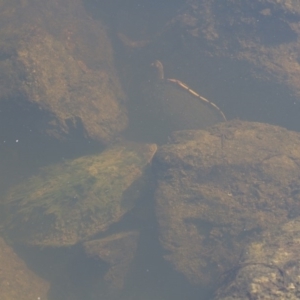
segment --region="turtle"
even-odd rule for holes
[[[164,137],[169,136],[171,132],[180,130],[203,129],[220,122],[226,121],[225,115],[217,105],[207,99],[191,89],[188,85],[177,79],[165,78],[163,65],[161,61],[157,60],[151,64],[153,70],[152,79],[148,85],[144,90],[144,96],[147,109],[147,114],[151,114],[151,122],[154,124],[152,130],[161,133]]]
[[[2,218],[2,223],[6,234],[15,241],[34,246],[53,247],[71,246],[88,240],[98,233],[103,232],[112,224],[118,222],[123,215],[132,208],[138,193],[137,183],[142,176],[144,168],[149,164],[157,148],[156,144],[145,144],[122,141],[99,154],[80,157],[73,160],[45,168],[37,175],[30,178],[11,190],[1,205],[6,217]],[[152,87],[152,108],[159,119],[163,124],[162,128],[172,131],[186,129],[198,129],[226,120],[224,113],[213,103],[191,89],[187,85],[176,79],[169,79],[164,77],[163,64],[157,59],[152,65],[156,71],[156,79]],[[154,120],[154,124],[160,124]]]
[[[44,168],[39,174],[12,188],[3,200],[1,210],[5,216],[1,220],[2,226],[5,230],[5,235],[15,243],[25,244],[30,246],[51,247],[58,247],[71,246],[89,240],[98,233],[106,231],[113,223],[118,222],[125,213],[131,210],[139,196],[144,172],[151,160],[157,148],[156,144],[145,144],[130,142],[121,142],[110,147],[99,154],[85,156]]]
[[[0,223],[4,236],[13,243],[41,248],[63,248],[80,245],[88,256],[96,256],[111,265],[106,277],[113,290],[122,288],[128,267],[134,256],[133,252],[137,244],[138,232],[111,232],[112,225],[118,223],[125,214],[132,210],[146,181],[147,169],[157,149],[157,144],[128,142],[121,137],[119,141],[98,154],[84,156],[46,167],[38,173],[11,189],[2,201],[0,208],[2,215]],[[222,112],[211,102],[203,99],[179,80],[164,78],[162,62],[157,61],[155,67],[159,74],[152,91],[151,98],[156,92],[157,96],[152,99],[153,109],[159,112],[163,128],[166,124],[168,130],[191,129],[202,128],[196,121],[190,121],[194,116],[188,115],[194,111],[200,113],[206,109],[211,119],[205,121],[206,126],[226,119]],[[183,111],[186,105],[190,106],[193,110]],[[185,122],[192,125],[186,126]],[[157,123],[154,118],[153,124]]]

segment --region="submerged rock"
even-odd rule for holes
[[[95,21],[89,17],[80,1],[74,1],[64,0],[60,2],[49,0],[46,6],[38,1],[28,1],[18,5],[10,1],[0,1],[0,8],[1,25],[0,34],[0,54],[2,58],[0,62],[0,98],[1,110],[9,114],[16,110],[21,110],[20,114],[22,119],[20,123],[24,126],[23,120],[32,119],[37,121],[29,124],[33,132],[46,132],[59,138],[63,137],[75,128],[83,130],[86,136],[106,144],[127,127],[128,120],[125,105],[126,97],[119,80],[115,66],[112,46],[106,30],[100,20]]]
[[[300,134],[275,126],[265,124],[236,121],[219,124],[206,130],[174,132],[169,144],[161,147],[156,154],[154,160],[158,187],[156,191],[156,213],[159,225],[161,244],[168,253],[164,256],[177,270],[185,275],[191,283],[199,285],[214,285],[219,276],[237,264],[244,248],[258,237],[262,231],[270,229],[300,214],[299,194],[300,160]]]
[[[47,299],[47,294],[50,288],[50,284],[32,272],[27,266],[25,262],[21,260],[10,246],[9,247],[1,237],[0,240],[0,299],[5,300],[19,299],[20,300],[43,299]]]
[[[238,264],[223,274],[223,281],[215,296],[214,300],[253,299],[266,299],[279,300],[288,299],[295,300],[299,299],[300,291],[300,285],[299,281],[300,275],[300,256],[299,252],[300,240],[300,217],[286,223],[278,228],[276,227],[265,232],[260,239],[250,244],[245,250]]]

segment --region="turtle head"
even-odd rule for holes
[[[156,69],[156,76],[158,80],[163,80],[164,78],[164,70],[163,65],[160,60],[156,60],[150,65]]]

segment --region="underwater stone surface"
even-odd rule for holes
[[[214,300],[253,299],[295,300],[300,298],[300,256],[299,252],[300,240],[300,217],[290,221],[279,227],[272,228],[264,233],[260,239],[247,246],[238,264],[224,274],[222,284],[216,294]]]
[[[169,143],[160,147],[155,156],[153,163],[157,180],[156,201],[156,213],[160,230],[160,241],[167,253],[164,257],[192,283],[198,285],[218,285],[216,278],[237,264],[246,245],[256,240],[264,230],[270,229],[300,215],[299,189],[300,167],[300,134],[275,126],[259,123],[232,121],[213,126],[205,130],[174,132]]]

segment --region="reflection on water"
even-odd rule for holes
[[[273,48],[273,52],[265,52],[265,59],[261,64],[269,71],[265,73],[254,63],[253,53],[247,53],[236,49],[247,42],[239,37],[238,41],[232,38],[228,32],[241,25],[236,21],[240,16],[231,15],[230,7],[225,6],[219,10],[220,31],[205,32],[209,38],[201,38],[202,27],[197,31],[196,25],[200,16],[185,0],[169,1],[107,1],[85,0],[85,7],[91,18],[104,20],[113,43],[117,68],[123,85],[128,95],[129,126],[122,138],[131,140],[164,144],[173,130],[194,128],[194,124],[199,122],[201,129],[220,120],[216,117],[216,121],[209,122],[216,116],[210,109],[204,111],[205,107],[200,106],[196,99],[184,91],[156,81],[152,74],[151,63],[158,58],[164,63],[166,78],[175,78],[187,84],[194,90],[207,98],[221,108],[228,119],[240,118],[244,120],[264,122],[278,125],[294,130],[300,131],[299,104],[294,87],[294,81],[286,79],[288,73],[280,73],[284,67],[276,68],[267,64],[267,57],[280,55],[279,48]],[[113,233],[120,229],[140,229],[140,236],[136,256],[126,280],[122,294],[111,298],[134,300],[141,299],[149,300],[156,299],[212,299],[210,288],[193,286],[162,257],[167,254],[159,242],[158,231],[154,209],[153,190],[148,188],[144,193],[138,207],[107,233]],[[0,148],[0,169],[5,171],[0,174],[0,197],[4,195],[7,189],[34,174],[40,167],[85,155],[102,151],[104,147],[86,138],[83,132],[72,131],[66,141],[55,141],[50,138],[37,138],[34,131],[46,123],[44,115],[30,107],[30,120],[26,120],[26,124],[20,124],[20,119],[24,123],[23,110],[16,110],[12,107],[1,107],[0,116],[1,133]],[[66,299],[82,300],[107,299],[106,289],[103,278],[108,269],[107,263],[89,258],[83,252],[82,245],[63,249],[32,249],[21,246],[16,247],[16,251],[36,273],[52,283],[49,299],[59,300]],[[299,21],[294,14],[290,24],[286,21],[277,24],[280,7],[271,17],[270,12],[260,7],[254,11],[248,10],[243,12],[248,25],[237,30],[238,34],[245,34],[249,25],[252,40],[266,47],[285,47],[297,38],[291,24]],[[206,20],[211,30],[216,25],[208,16]],[[121,34],[131,42],[126,43],[118,38]],[[205,5],[208,1],[200,0],[193,2]],[[216,41],[218,33],[221,37],[225,36],[224,40]],[[260,26],[253,25],[255,17]],[[266,48],[261,47],[260,56]],[[189,22],[183,18],[189,15]],[[274,33],[274,25],[279,29]],[[293,60],[295,53],[290,53]],[[232,56],[228,55],[232,50]]]

